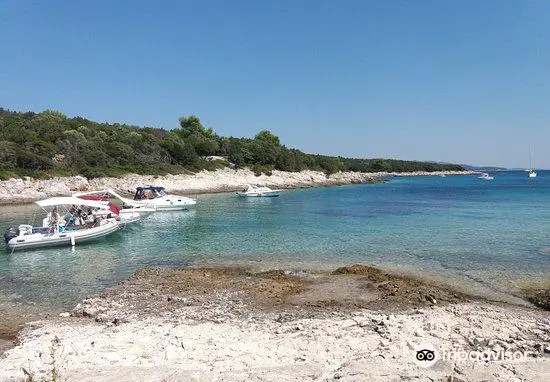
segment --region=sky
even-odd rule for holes
[[[410,1],[388,0],[316,0],[148,1],[58,0],[46,1],[0,0],[0,107],[18,111],[58,110],[71,117],[80,116],[96,121],[168,128],[178,127],[178,117],[194,114],[221,136],[251,137],[264,128],[279,136],[284,144],[306,152],[368,158],[379,157],[512,167],[529,167],[531,150],[537,168],[550,168],[550,0],[420,0]]]

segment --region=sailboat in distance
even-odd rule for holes
[[[533,149],[532,145],[530,148],[530,165],[529,174],[529,178],[535,178],[537,177],[537,173],[534,168]]]

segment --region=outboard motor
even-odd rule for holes
[[[5,232],[4,237],[6,245],[7,245],[10,240],[18,236],[20,232],[18,228],[14,227],[9,227]]]

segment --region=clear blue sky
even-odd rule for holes
[[[0,106],[18,111],[39,111],[49,108],[95,120],[169,128],[177,127],[179,116],[194,114],[219,134],[250,137],[263,128],[278,134],[286,145],[310,152],[360,157],[384,157],[517,167],[529,166],[529,146],[534,143],[537,167],[550,168],[550,1],[541,0],[325,1],[282,0],[218,1],[44,1],[0,0]]]

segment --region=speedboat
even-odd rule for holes
[[[237,192],[237,195],[243,197],[275,197],[279,196],[279,192],[282,190],[273,190],[268,187],[264,186],[248,185],[249,187],[240,192]]]
[[[73,245],[104,237],[117,231],[121,226],[117,218],[94,215],[94,212],[104,209],[104,204],[98,201],[81,199],[74,197],[55,197],[35,202],[47,213],[40,227],[24,224],[6,229],[4,236],[6,248],[10,250],[21,249],[30,249],[53,246]]]
[[[157,211],[170,211],[187,209],[197,203],[196,199],[183,196],[166,194],[164,187],[158,187],[148,186],[146,187],[138,187],[137,186],[133,201],[125,198],[124,204],[132,207],[140,207],[153,208]]]
[[[148,216],[157,210],[154,208],[138,207],[124,206],[125,200],[130,200],[125,198],[124,198],[111,189],[100,190],[74,193],[73,196],[84,199],[91,200],[98,200],[106,204],[106,209],[104,212],[113,214],[120,217],[122,223],[129,223],[139,221],[139,220]],[[108,200],[112,198],[118,199],[122,203],[122,208]]]
[[[196,204],[196,200],[191,198],[174,195],[166,195],[163,187],[138,187],[133,200],[122,196],[111,189],[74,193],[73,196],[80,197],[91,195],[96,195],[118,199],[122,205],[119,215],[139,213],[142,219],[155,211],[180,210]],[[149,188],[160,189],[154,191]]]
[[[493,180],[494,178],[495,177],[491,176],[487,173],[483,173],[477,178],[484,180]]]
[[[156,211],[153,209],[144,209],[142,210],[133,208],[123,209],[101,196],[97,195],[83,195],[78,198],[86,200],[94,200],[100,202],[103,206],[103,208],[93,211],[93,215],[106,218],[110,217],[114,217],[118,219],[122,225],[138,222],[143,218]]]

